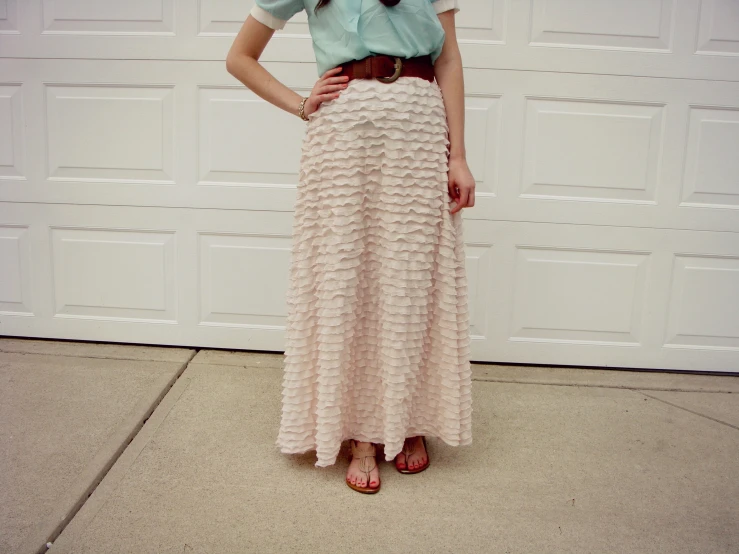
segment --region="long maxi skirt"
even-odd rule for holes
[[[316,450],[318,467],[335,464],[342,442],[350,438],[384,444],[385,459],[390,462],[401,450],[406,437],[420,435],[435,437],[454,447],[471,444],[471,385],[468,295],[461,213],[449,214],[453,203],[448,194],[448,125],[440,86],[417,77],[401,77],[391,84],[372,79],[355,79],[336,97],[311,114],[303,141],[293,227],[293,241],[287,297],[287,319],[280,428],[276,443],[282,453],[295,454]]]

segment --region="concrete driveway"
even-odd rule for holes
[[[281,355],[239,352],[0,338],[0,491],[0,552],[16,553],[227,553],[348,552],[531,553],[739,553],[739,377],[475,364],[473,446],[454,448],[429,438],[430,469],[407,477],[381,462],[382,491],[375,495],[360,495],[344,485],[347,445],[335,467],[315,468],[315,454],[284,456],[274,447],[280,412]]]

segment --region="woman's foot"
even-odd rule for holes
[[[366,487],[375,488],[379,487],[380,482],[379,473],[379,468],[376,462],[376,453],[375,446],[369,442],[354,441],[353,454],[346,476],[346,481],[359,487]]]
[[[423,440],[421,436],[412,437],[406,438],[402,452],[397,455],[395,459],[396,467],[402,470],[408,469],[412,471],[423,467],[428,461],[428,457]]]

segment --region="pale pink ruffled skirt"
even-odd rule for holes
[[[289,288],[281,423],[276,444],[283,454],[317,451],[316,467],[335,464],[342,442],[350,438],[384,444],[385,459],[390,461],[401,451],[405,437],[420,435],[437,438],[454,447],[471,444],[471,383],[468,296],[461,212],[451,215],[447,184],[449,138],[445,108],[438,83],[403,76],[390,85],[373,79],[353,79],[338,98],[323,104],[307,124],[295,208]]]

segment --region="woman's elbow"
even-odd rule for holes
[[[247,78],[254,68],[253,62],[257,62],[257,59],[248,53],[241,51],[231,50],[226,57],[226,69],[230,74],[243,82]]]
[[[226,57],[225,63],[226,65],[226,69],[229,74],[234,75],[235,69],[238,64],[237,61],[239,54],[233,51],[229,51]]]

